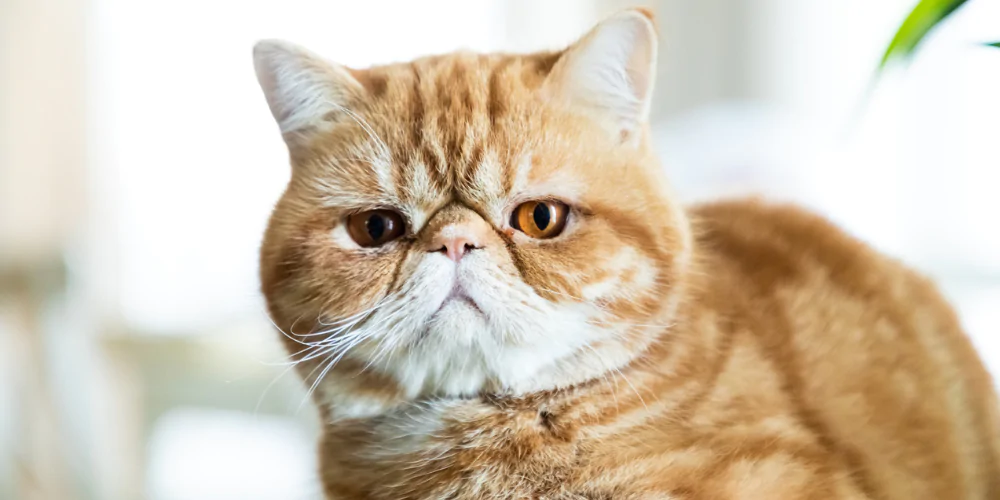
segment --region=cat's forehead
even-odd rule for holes
[[[454,54],[417,60],[409,63],[374,68],[355,74],[368,91],[368,100],[358,112],[373,133],[358,134],[365,141],[384,142],[383,160],[372,167],[372,174],[382,178],[381,184],[405,209],[428,211],[454,197],[475,204],[488,211],[500,211],[505,200],[525,188],[530,179],[544,173],[534,166],[538,157],[541,115],[538,90],[558,54],[538,54],[527,56]]]

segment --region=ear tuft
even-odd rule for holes
[[[253,50],[254,64],[258,80],[271,111],[283,134],[292,132],[316,125],[327,119],[330,113],[342,111],[363,94],[363,88],[345,67],[326,61],[320,57],[296,45],[278,40],[264,40],[257,43]]]
[[[629,140],[648,118],[656,70],[657,36],[652,20],[652,13],[643,9],[633,9],[622,12],[603,21],[567,50],[550,76],[546,84],[555,87],[552,92],[569,100],[570,104],[591,114],[617,136]]]

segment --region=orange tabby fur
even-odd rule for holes
[[[656,40],[645,11],[618,14],[565,52],[524,55],[453,54],[363,70],[349,70],[287,45],[269,41],[257,48],[258,75],[291,152],[293,179],[274,212],[262,249],[261,276],[269,308],[322,415],[321,478],[328,499],[902,499],[1000,499],[1000,420],[992,383],[950,309],[930,282],[801,209],[748,200],[684,208],[673,202],[644,127]],[[465,276],[425,246],[436,234],[454,229],[476,231],[482,246],[464,259],[470,288],[483,287],[477,313],[453,308],[424,318],[421,300]],[[511,205],[539,197],[565,200],[575,211],[564,236],[534,241],[507,226]],[[340,229],[347,214],[369,208],[391,208],[405,215],[410,228],[405,238],[377,249],[355,248]],[[611,67],[627,72],[634,101],[580,85],[578,70],[607,62],[586,47],[629,48]]]

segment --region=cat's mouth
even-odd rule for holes
[[[457,282],[453,284],[453,286],[449,293],[440,305],[435,313],[435,315],[446,309],[450,305],[455,303],[463,305],[470,308],[479,314],[484,314],[482,310],[473,298],[467,294],[463,287]]]

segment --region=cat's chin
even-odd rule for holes
[[[452,296],[446,299],[432,317],[425,332],[420,341],[431,341],[455,345],[462,348],[473,348],[473,344],[486,328],[486,318],[481,309],[470,297],[462,296]]]
[[[629,363],[645,346],[628,345],[615,341],[601,346],[599,350],[581,349],[554,360],[532,348],[506,348],[492,359],[487,359],[473,346],[463,346],[456,332],[470,332],[469,323],[462,330],[446,329],[442,322],[440,329],[427,331],[418,348],[421,355],[397,360],[392,367],[382,366],[381,370],[397,382],[399,390],[390,394],[358,389],[363,384],[358,374],[332,374],[322,381],[318,390],[320,402],[326,409],[325,415],[333,421],[373,417],[411,406],[417,402],[463,400],[490,394],[501,396],[519,396],[568,387],[603,378]],[[485,318],[471,305],[462,300],[442,308],[443,316],[454,322],[483,322],[485,328]]]
[[[389,358],[379,358],[366,372],[332,372],[320,385],[318,392],[320,403],[328,410],[326,414],[334,420],[373,417],[416,402],[467,399],[489,394],[516,396],[569,387],[604,377],[627,364],[647,347],[645,342],[623,342],[621,335],[606,331],[604,340],[592,343],[574,344],[557,338],[576,332],[580,342],[600,335],[568,320],[570,316],[554,315],[575,327],[562,330],[551,329],[524,346],[502,345],[497,337],[489,334],[491,327],[488,317],[469,300],[449,300],[439,309],[430,325],[407,350]],[[384,382],[392,381],[393,388],[389,392],[373,391],[363,383],[363,378],[377,373],[385,377]],[[357,361],[364,366],[369,361],[363,358]]]

